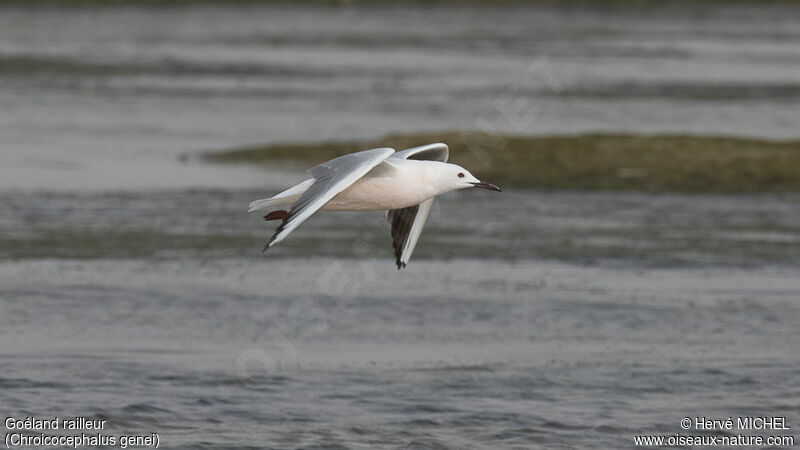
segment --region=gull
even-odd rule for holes
[[[502,189],[492,184],[480,181],[462,167],[448,163],[449,148],[441,142],[398,151],[391,148],[377,148],[344,155],[312,167],[309,171],[312,177],[270,198],[256,200],[250,203],[248,212],[284,205],[291,205],[288,210],[278,209],[270,212],[264,216],[265,220],[283,220],[265,246],[263,252],[283,240],[319,209],[353,211],[388,210],[387,218],[391,226],[394,253],[398,270],[406,267],[415,248],[436,196],[455,190],[474,187],[497,191]]]

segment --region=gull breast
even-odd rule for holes
[[[391,176],[363,177],[331,200],[323,209],[334,210],[383,210],[404,208],[418,204],[434,195],[433,191],[424,174],[402,170],[396,170]]]

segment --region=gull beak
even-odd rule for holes
[[[485,182],[472,182],[474,183],[470,183],[475,187],[501,192],[501,190],[498,186]]]

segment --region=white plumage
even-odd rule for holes
[[[375,210],[388,210],[387,216],[392,227],[393,244],[398,268],[404,268],[410,259],[436,196],[454,190],[471,187],[477,187],[499,191],[499,187],[480,181],[460,166],[447,163],[449,151],[445,144],[437,143],[396,152],[390,148],[380,148],[353,153],[339,157],[318,165],[310,169],[313,178],[304,181],[272,197],[251,202],[249,211],[291,205],[289,211],[277,210],[265,216],[267,220],[282,218],[282,222],[263,250],[281,241],[319,209],[356,211]]]

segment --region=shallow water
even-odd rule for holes
[[[746,134],[774,138],[797,136],[799,10],[793,6],[701,4],[649,9],[610,9],[537,5],[489,9],[466,7],[187,6],[163,9],[127,6],[54,8],[0,7],[0,358],[0,415],[17,417],[88,416],[108,419],[108,433],[159,434],[164,448],[615,448],[632,445],[634,434],[694,434],[679,429],[681,417],[786,416],[790,427],[799,427],[800,228],[798,195],[692,195],[583,192],[456,192],[438,199],[411,265],[400,273],[395,268],[384,214],[323,213],[264,255],[259,250],[275,226],[245,212],[247,203],[302,179],[296,172],[205,165],[192,157],[200,151],[248,143],[376,136],[398,130],[488,127],[512,132],[661,131]],[[511,120],[496,107],[509,98],[524,99],[537,106],[530,123]]]
[[[677,433],[677,421],[683,416],[798,415],[797,332],[799,284],[794,270],[678,269],[608,269],[530,262],[510,263],[468,260],[418,261],[400,276],[387,260],[263,259],[83,261],[41,260],[2,264],[2,403],[8,415],[86,415],[108,419],[113,433],[159,433],[165,448],[222,448],[241,447],[446,448],[615,447],[631,443],[634,433]]]
[[[800,198],[797,194],[741,195],[711,195],[645,194],[610,192],[547,192],[508,190],[501,193],[473,190],[447,194],[436,202],[414,259],[480,258],[509,261],[547,260],[576,264],[622,267],[734,267],[795,266],[800,255]],[[203,190],[147,192],[59,193],[51,192],[0,194],[0,259],[10,260],[48,258],[115,259],[138,258],[167,259],[240,257],[255,260],[263,256],[257,251],[276,228],[276,222],[264,222],[260,213],[246,213],[247,203],[264,195],[262,190]],[[276,258],[325,256],[357,260],[363,257],[393,259],[385,212],[324,212],[315,216],[292,234],[290,245],[280,245],[270,249],[268,256]]]
[[[592,193],[466,192],[442,197],[411,264],[401,273],[395,269],[389,246],[388,227],[381,214],[318,214],[288,240],[262,256],[258,250],[272,228],[242,208],[255,192],[234,190],[144,194],[18,195],[4,200],[0,261],[0,404],[10,417],[87,415],[109,420],[108,433],[158,433],[164,448],[556,448],[626,446],[640,433],[675,434],[683,416],[797,415],[800,306],[798,217],[796,196],[695,196]]]

